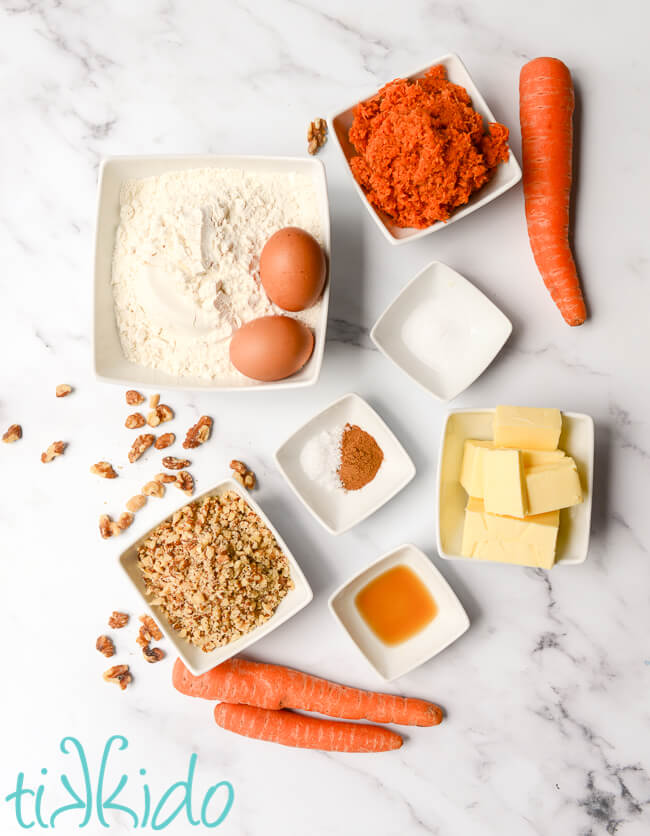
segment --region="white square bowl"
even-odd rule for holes
[[[235,641],[206,653],[182,637],[171,626],[160,606],[150,604],[146,594],[144,580],[137,561],[138,549],[156,526],[173,515],[174,511],[160,520],[145,534],[129,546],[119,557],[119,564],[139,594],[146,609],[157,621],[166,638],[170,641],[186,666],[194,675],[200,675],[247,648],[277,628],[309,604],[313,597],[311,588],[298,564],[275,528],[258,505],[242,487],[232,479],[227,479],[192,500],[233,491],[241,496],[273,534],[281,550],[288,560],[294,587],[282,600],[272,617],[264,623]]]
[[[378,319],[371,331],[370,337],[380,351],[423,388],[439,400],[448,401],[456,397],[476,380],[495,358],[512,332],[512,323],[482,292],[461,275],[441,262],[432,262],[408,283]],[[428,363],[418,357],[412,345],[413,338],[409,336],[413,328],[426,335],[426,350],[435,361]]]
[[[440,556],[446,559],[474,560],[460,555],[467,494],[459,482],[461,470],[464,444],[465,439],[493,440],[494,409],[453,409],[447,417],[443,428],[439,454],[437,512],[437,545]],[[558,446],[576,461],[583,492],[583,503],[561,511],[555,565],[571,565],[583,563],[587,557],[590,533],[593,485],[594,449],[594,425],[591,417],[582,413],[562,412],[562,431]]]
[[[415,476],[415,466],[397,438],[370,405],[356,394],[350,393],[337,400],[298,429],[276,452],[275,459],[277,466],[298,497],[318,521],[333,535],[341,534],[372,514],[398,493]],[[358,491],[330,491],[307,476],[300,462],[300,454],[306,442],[323,431],[330,431],[347,423],[356,424],[373,436],[384,453],[384,459],[374,479]]]
[[[470,621],[462,605],[449,585],[426,555],[412,544],[405,544],[385,555],[346,582],[330,597],[329,604],[331,612],[378,674],[386,680],[391,680],[404,675],[439,653],[463,634],[469,627]],[[430,592],[438,606],[438,612],[429,625],[409,639],[395,646],[386,645],[378,638],[366,623],[355,604],[356,596],[372,579],[397,565],[406,565],[414,571]]]
[[[286,157],[203,155],[180,155],[164,156],[114,156],[103,160],[99,172],[98,197],[95,239],[93,358],[95,375],[100,381],[143,388],[216,391],[273,390],[312,386],[319,377],[325,347],[331,273],[330,224],[327,186],[324,166],[320,160]],[[111,284],[112,262],[116,231],[119,224],[120,190],[124,181],[160,175],[166,172],[199,168],[242,169],[248,171],[266,173],[299,172],[311,176],[316,192],[323,236],[323,244],[328,263],[328,278],[321,300],[320,317],[314,329],[315,344],[311,358],[301,370],[287,379],[272,382],[225,384],[197,377],[177,376],[130,362],[123,353],[116,324]]]
[[[347,137],[353,120],[356,103],[330,117],[330,125],[346,163],[346,167],[358,194],[385,237],[390,243],[396,245],[419,239],[436,231],[470,214],[493,200],[515,185],[521,178],[521,170],[510,147],[508,161],[498,165],[490,181],[482,188],[473,194],[468,203],[455,210],[447,221],[439,221],[424,229],[406,228],[397,227],[383,212],[376,209],[370,202],[352,174],[349,162],[357,153]],[[431,67],[443,64],[445,68],[448,80],[465,88],[470,96],[474,108],[483,118],[485,124],[497,121],[478,90],[464,64],[456,54],[450,53],[438,59],[423,69],[419,69],[405,77],[411,79],[422,77]],[[376,89],[360,100],[364,101],[376,94]]]

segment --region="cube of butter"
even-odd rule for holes
[[[563,450],[544,451],[538,450],[522,449],[522,461],[524,469],[537,466],[557,463],[565,458],[565,454]]]
[[[461,550],[461,555],[475,559],[493,561],[550,569],[554,565],[559,522],[559,511],[519,519],[487,513],[480,499],[470,498],[466,509]]]
[[[494,422],[494,443],[496,447],[520,448],[551,451],[557,449],[562,426],[562,418],[559,410],[555,409],[503,406],[497,406]]]
[[[491,441],[467,439],[464,444],[464,449],[460,480],[461,484],[469,496],[479,497],[483,498],[483,454],[485,450],[494,447]]]
[[[490,449],[484,451],[483,462],[484,491],[483,495],[486,511],[490,513],[518,517],[524,517],[527,512],[526,491],[522,461],[522,456],[520,450],[504,449]]]
[[[536,466],[530,468],[525,471],[525,479],[528,502],[528,513],[534,515],[572,506],[581,503],[583,498],[580,480],[574,460],[570,457],[566,457],[555,463]]]

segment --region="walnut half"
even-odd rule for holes
[[[46,451],[41,454],[41,463],[49,463],[56,457],[62,455],[66,447],[66,443],[62,441],[56,441],[49,445]]]
[[[193,449],[204,443],[209,439],[211,430],[213,423],[212,419],[206,415],[200,417],[196,424],[191,427],[187,432],[185,441],[183,443],[183,448],[188,449]]]
[[[125,613],[118,611],[113,611],[111,615],[108,620],[108,626],[114,629],[118,629],[122,628],[127,625],[129,619],[129,615]]]
[[[56,386],[55,394],[57,398],[65,397],[72,392],[72,387],[68,384],[60,384]]]
[[[22,427],[18,424],[11,424],[2,437],[2,441],[5,443],[13,443],[18,440],[22,438]]]
[[[112,479],[117,478],[118,475],[110,463],[105,461],[101,461],[91,465],[90,472],[92,473],[106,479]]]
[[[155,443],[155,436],[152,434],[142,434],[137,437],[133,443],[131,449],[128,454],[128,460],[132,463],[141,457],[145,451]]]
[[[327,141],[327,124],[325,119],[317,118],[310,123],[307,133],[308,145],[308,151],[310,155],[314,155]]]
[[[162,463],[165,468],[172,470],[181,470],[187,467],[191,464],[190,460],[177,458],[172,456],[166,456],[162,458]]]
[[[125,690],[129,683],[132,682],[132,677],[128,665],[115,665],[103,673],[103,677],[105,681],[118,683],[121,690]]]
[[[97,638],[96,643],[96,649],[101,653],[107,658],[112,657],[115,653],[115,647],[113,642],[111,638],[105,635],[102,635]]]

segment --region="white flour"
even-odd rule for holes
[[[302,227],[323,244],[316,194],[310,178],[302,174],[257,173],[226,169],[209,168],[170,172],[160,176],[124,182],[120,197],[120,219],[113,258],[112,279],[116,319],[123,351],[128,360],[175,375],[194,376],[233,383],[249,381],[231,365],[228,354],[231,334],[243,323],[265,314],[284,313],[270,302],[259,282],[259,255],[268,238],[279,229],[290,225]],[[319,317],[321,303],[294,316],[313,328]]]

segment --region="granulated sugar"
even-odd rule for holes
[[[323,431],[313,438],[309,439],[301,451],[300,462],[305,474],[312,480],[316,482],[329,491],[342,490],[342,485],[338,473],[341,461],[341,445],[344,428],[342,427],[329,431]]]

